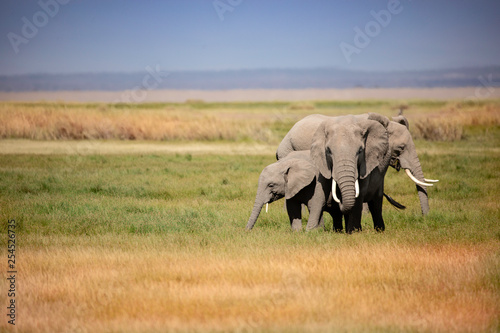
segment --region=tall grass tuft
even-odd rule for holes
[[[443,117],[438,119],[432,119],[425,121],[419,121],[415,123],[412,129],[412,137],[431,141],[458,141],[464,139],[464,130],[463,125],[459,122],[455,120],[451,119],[447,119]]]
[[[191,100],[180,104],[105,104],[51,103],[0,103],[0,138],[20,138],[38,140],[78,140],[87,139],[153,140],[184,141],[188,140],[209,141],[219,140],[234,141],[264,141],[278,144],[294,123],[308,114],[317,113],[334,116],[370,112],[376,112],[391,116],[396,111],[390,102],[378,101],[317,102],[221,103],[206,103],[200,100]],[[417,101],[413,103],[397,105],[396,110],[405,109],[404,114],[410,119],[410,128],[414,138],[435,141],[456,141],[464,139],[467,129],[477,126],[500,126],[500,103],[496,101],[478,102],[427,103]]]
[[[21,138],[37,140],[71,140],[94,139],[147,140],[200,140],[204,141],[223,140],[234,141],[249,137],[262,137],[260,120],[254,120],[250,117],[243,122],[239,120],[204,112],[190,110],[152,109],[142,109],[130,110],[104,105],[94,108],[76,107],[66,108],[64,104],[51,103],[47,104],[20,105],[13,103],[0,104],[0,138]]]
[[[466,128],[481,126],[485,127],[494,126],[500,126],[500,111],[498,107],[495,103],[487,104],[477,104],[464,102],[446,105],[444,109],[436,113],[414,116],[415,121],[410,121],[410,129],[414,138],[432,141],[459,141],[465,138],[465,132]]]

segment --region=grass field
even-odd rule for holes
[[[441,179],[429,192],[431,213],[423,218],[413,183],[403,174],[390,169],[386,178],[386,192],[409,208],[401,212],[384,203],[385,233],[375,233],[368,213],[363,218],[363,232],[349,235],[321,231],[292,233],[281,200],[270,205],[269,213],[262,213],[251,233],[244,230],[253,202],[261,169],[276,160],[271,149],[246,153],[244,147],[277,145],[290,126],[303,115],[313,113],[337,114],[376,111],[390,116],[402,104],[388,101],[358,102],[250,103],[215,104],[192,102],[187,104],[119,105],[44,103],[0,103],[1,147],[18,147],[18,153],[0,151],[0,245],[5,268],[7,264],[7,220],[16,220],[17,317],[15,328],[7,323],[8,280],[0,279],[1,331],[40,332],[283,331],[357,332],[366,331],[401,332],[497,332],[500,328],[500,102],[469,103],[416,101],[404,102],[426,177]],[[160,133],[175,115],[177,128],[189,128],[189,136],[134,137],[135,141],[112,141],[133,137],[112,135],[103,138],[95,129],[106,118],[110,134],[120,120],[132,133],[146,133],[152,127]],[[79,141],[86,149],[55,149],[77,143],[60,140],[83,137],[57,135],[64,126],[66,133],[93,133],[89,141]],[[163,144],[170,149],[160,150],[146,148]],[[227,135],[215,128],[228,125]],[[328,216],[325,222],[330,231],[333,223]],[[453,128],[447,132],[439,124]]]

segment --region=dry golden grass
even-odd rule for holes
[[[410,122],[410,127],[414,138],[432,141],[458,141],[464,138],[464,127],[482,126],[486,127],[493,126],[500,126],[500,110],[497,105],[493,104],[468,105],[461,103],[451,103],[438,112],[421,114],[415,113],[411,117],[414,122]]]
[[[0,105],[0,138],[22,138],[38,140],[49,140],[70,139],[74,140],[89,139],[153,140],[236,140],[250,136],[260,135],[260,123],[248,118],[243,126],[240,121],[195,110],[157,109],[144,109],[124,110],[104,105],[97,107],[89,108],[85,106],[66,108],[64,104],[48,103],[33,104],[28,107],[22,104],[8,103]]]
[[[234,331],[239,329],[256,330],[334,331],[354,331],[370,329],[401,331],[460,332],[494,331],[498,328],[500,307],[498,289],[492,277],[499,267],[498,242],[476,245],[441,245],[355,244],[341,247],[324,245],[320,248],[292,249],[265,248],[249,250],[214,251],[210,248],[187,251],[172,243],[168,244],[154,238],[147,244],[136,239],[127,239],[128,247],[108,249],[102,245],[50,246],[38,249],[23,249],[19,270],[22,274],[19,284],[20,299],[19,318],[21,331],[53,332],[77,330],[82,332],[115,331],[216,330]],[[6,281],[1,279],[0,290],[6,290]],[[2,305],[7,296],[2,293]],[[4,319],[0,324],[5,329]]]
[[[464,130],[463,126],[459,120],[453,119],[448,119],[444,117],[439,117],[441,118],[429,119],[430,120],[416,122],[412,128],[413,137],[430,141],[458,141],[464,139]]]
[[[40,140],[118,139],[123,140],[202,140],[206,141],[221,140],[235,141],[248,139],[252,140],[278,143],[292,125],[301,118],[311,113],[321,113],[329,115],[337,115],[353,113],[377,112],[390,116],[395,115],[397,109],[405,109],[404,113],[410,121],[410,127],[414,138],[435,141],[456,141],[464,138],[465,128],[473,126],[500,126],[500,104],[495,101],[477,103],[467,102],[454,102],[437,104],[421,102],[408,105],[385,101],[349,102],[332,101],[304,102],[296,102],[212,104],[194,100],[181,104],[165,104],[125,107],[109,104],[47,103],[0,103],[0,138],[18,138]]]

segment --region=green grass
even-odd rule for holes
[[[4,156],[0,162],[0,187],[3,218],[15,217],[23,233],[78,235],[82,234],[93,235],[105,233],[120,234],[124,233],[163,234],[188,232],[194,234],[216,234],[220,229],[232,233],[242,232],[250,212],[260,171],[275,160],[273,156],[203,155],[101,155],[89,156],[67,155],[16,155]],[[480,136],[461,145],[442,142],[435,144],[417,142],[424,171],[432,178],[437,178],[442,181],[429,190],[431,213],[425,217],[420,216],[418,201],[414,187],[404,175],[390,169],[386,180],[386,192],[409,207],[407,211],[398,211],[387,205],[385,211],[388,233],[406,241],[446,238],[466,242],[498,237],[498,207],[497,203],[500,154],[474,150],[485,148]],[[270,231],[269,237],[276,231],[287,232],[288,228],[282,201],[272,205],[270,214],[262,214],[255,228]],[[370,218],[366,213],[363,220],[365,231],[372,228]],[[487,134],[498,140],[499,132]],[[344,236],[332,234],[329,238],[340,238]],[[314,242],[313,237],[303,240]]]

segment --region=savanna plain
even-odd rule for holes
[[[183,103],[122,104],[45,102],[0,104],[0,237],[2,277],[0,281],[0,330],[22,332],[160,332],[168,331],[387,332],[498,332],[500,326],[500,101],[433,101],[417,100],[215,103],[193,100]],[[332,232],[332,219],[326,215],[326,231],[291,232],[282,199],[270,205],[268,213],[262,212],[253,231],[245,231],[262,168],[275,161],[274,151],[281,139],[296,121],[311,113],[334,115],[376,112],[389,116],[396,115],[401,108],[407,117],[425,175],[441,181],[428,190],[431,212],[422,217],[414,184],[403,174],[391,169],[386,176],[385,192],[408,207],[399,211],[384,202],[385,233],[375,233],[369,213],[363,213],[363,231],[350,235]],[[8,220],[16,220],[17,317],[15,327],[7,323],[8,283],[6,279]]]

